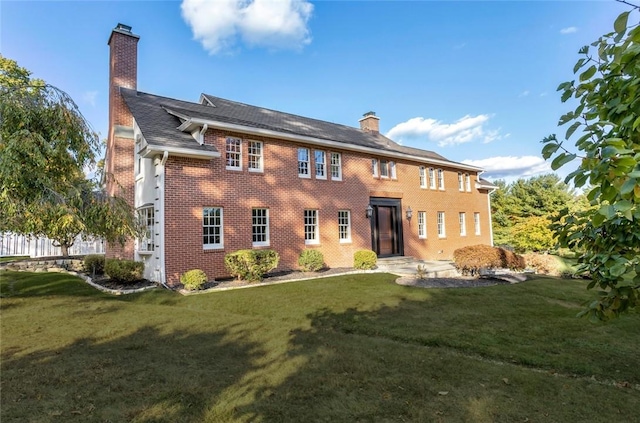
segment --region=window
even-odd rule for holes
[[[390,161],[392,162],[389,162],[389,169],[390,177],[393,179],[397,179],[396,164],[394,161]]]
[[[318,214],[318,210],[304,210],[304,226],[305,240],[305,244],[319,244],[319,237]]]
[[[341,243],[351,242],[351,232],[350,215],[350,211],[346,210],[338,210],[338,217],[339,239]]]
[[[310,177],[309,160],[309,150],[306,148],[298,148],[298,173],[299,177],[303,177],[308,178]]]
[[[388,162],[385,160],[381,160],[380,163],[380,176],[383,178],[388,178],[389,176]]]
[[[150,252],[154,251],[154,243],[155,234],[154,227],[154,208],[152,204],[147,206],[144,206],[138,209],[138,217],[143,229],[142,236],[138,240],[138,252]]]
[[[242,170],[241,150],[241,146],[242,142],[241,139],[231,137],[227,137],[226,142],[226,168],[230,170]]]
[[[203,209],[203,243],[204,249],[219,249],[223,248],[223,209],[219,207],[207,207]]]
[[[459,213],[460,234],[462,236],[466,236],[466,213],[462,212]]]
[[[436,183],[435,179],[434,168],[429,168],[428,171],[429,185],[430,189],[435,189],[436,187]]]
[[[334,180],[342,180],[341,159],[341,154],[339,153],[331,153],[331,179]]]
[[[326,179],[326,156],[324,151],[314,150],[315,168],[315,175],[317,179]]]
[[[265,208],[253,208],[252,211],[252,246],[270,246],[269,229],[269,210]]]
[[[420,188],[427,188],[426,171],[426,170],[424,166],[420,166],[419,171]]]
[[[426,224],[426,212],[424,211],[418,211],[417,218],[418,216],[418,235],[420,239],[426,239],[427,237]]]
[[[458,179],[459,187],[459,191],[464,191],[464,185],[463,174],[460,172],[458,172]]]
[[[438,238],[442,238],[446,237],[445,224],[445,213],[440,211],[438,212],[437,213],[437,218]]]
[[[250,172],[263,172],[263,143],[259,141],[249,141],[248,146],[248,168]]]
[[[378,169],[378,160],[376,159],[372,159],[371,161],[372,173],[373,177],[377,177],[379,176]]]
[[[444,180],[444,173],[442,169],[438,169],[437,172],[438,186],[439,190],[443,190],[445,189]]]
[[[480,213],[476,212],[474,214],[474,219],[475,235],[479,235],[481,234],[480,223]]]
[[[465,180],[466,190],[467,192],[471,192],[471,182],[469,173],[466,173],[465,176]]]

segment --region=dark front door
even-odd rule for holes
[[[376,198],[370,198],[370,203],[373,209],[371,222],[372,228],[372,248],[377,254],[380,257],[399,255],[403,254],[401,208],[400,199]]]

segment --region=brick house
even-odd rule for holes
[[[495,186],[479,177],[482,169],[451,161],[434,152],[402,146],[379,133],[379,118],[371,112],[364,115],[356,128],[253,106],[203,94],[197,102],[188,102],[137,91],[137,37],[127,25],[118,24],[109,37],[110,56],[109,129],[106,156],[108,194],[121,194],[136,208],[147,227],[147,236],[123,245],[108,245],[107,256],[145,261],[145,277],[176,288],[181,273],[197,267],[205,271],[210,278],[227,276],[223,256],[238,249],[265,248],[275,249],[281,256],[279,269],[295,269],[300,252],[308,248],[321,250],[329,267],[351,267],[355,251],[372,248],[379,256],[409,256],[425,259],[451,259],[454,250],[465,245],[492,244],[489,193]]]

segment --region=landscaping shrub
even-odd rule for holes
[[[83,271],[88,274],[93,274],[100,275],[104,273],[105,263],[105,256],[98,254],[91,254],[93,255],[88,255],[84,257],[83,262]]]
[[[205,272],[199,269],[193,269],[188,271],[181,275],[180,280],[186,290],[197,290],[201,289],[203,285],[207,282],[207,277]]]
[[[375,252],[370,250],[359,250],[354,253],[354,268],[358,269],[367,270],[371,270],[376,266],[377,262],[377,256]]]
[[[561,265],[554,255],[530,253],[525,255],[525,258],[527,266],[536,270],[536,273],[557,276],[561,275],[562,270]]]
[[[255,281],[260,281],[266,273],[276,268],[279,262],[279,256],[277,252],[273,250],[239,250],[225,255],[225,265],[230,274],[240,280]]]
[[[323,268],[324,264],[324,260],[323,255],[320,251],[316,250],[311,250],[307,249],[302,251],[298,259],[298,263],[301,268],[304,272],[315,272]]]
[[[119,259],[107,259],[105,262],[104,272],[113,280],[126,283],[131,283],[142,279],[144,268],[144,263],[131,260]]]
[[[525,268],[526,264],[523,257],[503,248],[493,247],[486,245],[475,245],[461,248],[454,251],[454,262],[457,269],[464,275],[477,275],[481,269],[504,268],[508,268],[512,270],[521,270]]]

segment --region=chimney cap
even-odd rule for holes
[[[374,111],[370,111],[365,113],[364,112],[363,117],[365,117],[374,116],[375,118],[376,114]]]
[[[117,24],[117,25],[112,31],[107,44],[110,45],[113,37],[115,33],[125,35],[133,38],[138,39],[141,37],[131,32],[132,28],[131,26],[120,23]]]
[[[123,32],[131,33],[132,28],[131,26],[120,23],[118,23],[115,29],[116,30]]]

